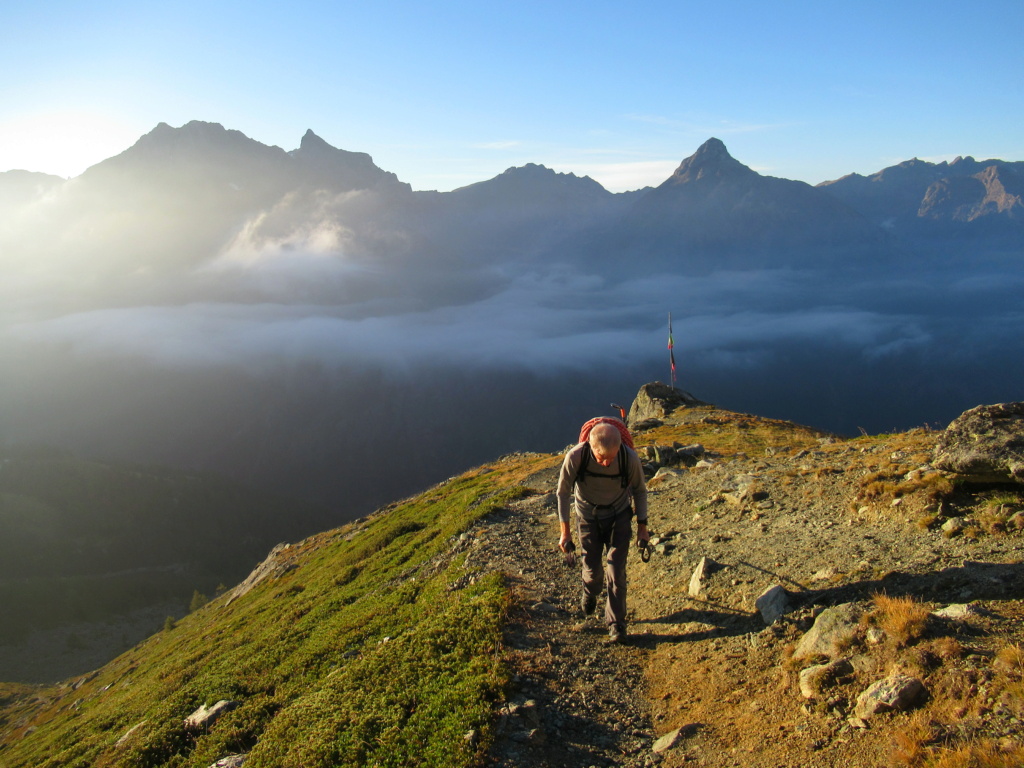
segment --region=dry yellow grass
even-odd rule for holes
[[[904,646],[922,636],[926,627],[930,608],[910,597],[892,597],[879,592],[872,599],[875,609],[870,616],[871,620],[899,645]]]
[[[994,742],[988,741],[981,743],[955,748],[936,750],[934,755],[920,764],[921,768],[1020,768],[1024,763],[1024,747],[1014,745],[1005,748]]]

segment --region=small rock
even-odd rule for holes
[[[931,612],[934,616],[955,621],[963,621],[972,616],[979,615],[980,611],[973,604],[967,603],[951,604],[943,609]]]
[[[184,725],[186,729],[193,730],[198,730],[211,727],[221,715],[238,707],[238,702],[225,700],[221,700],[208,709],[205,704],[196,710],[184,720]]]
[[[811,578],[812,581],[827,581],[833,579],[840,573],[836,567],[827,567],[816,572]]]
[[[812,627],[800,640],[793,654],[795,660],[809,659],[818,656],[834,656],[838,648],[853,638],[857,631],[861,610],[851,603],[845,603],[825,609],[817,617]]]
[[[676,746],[681,738],[691,735],[696,732],[697,726],[695,723],[690,725],[684,726],[665,734],[655,741],[652,750],[655,754],[661,754]]]
[[[940,527],[945,536],[950,537],[957,535],[962,532],[964,525],[960,518],[950,518]]]
[[[865,720],[879,713],[893,711],[902,711],[910,708],[924,689],[923,683],[919,679],[903,674],[897,674],[885,679],[877,681],[858,696],[855,711],[856,716]]]
[[[760,612],[765,623],[769,626],[791,609],[789,595],[781,585],[774,585],[767,588],[755,601],[755,606]]]
[[[853,673],[853,667],[849,659],[841,658],[826,664],[810,666],[801,671],[799,677],[799,682],[801,693],[805,698],[810,699],[819,697],[823,688],[840,678]]]
[[[689,582],[688,592],[691,597],[698,597],[708,577],[716,570],[720,568],[719,564],[707,557],[702,557],[695,568]]]
[[[244,764],[249,754],[236,754],[221,758],[207,768],[241,768]]]

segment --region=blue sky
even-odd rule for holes
[[[25,4],[6,9],[0,63],[0,171],[19,168],[70,176],[125,149],[160,122],[178,126],[195,119],[221,123],[264,143],[295,149],[307,127],[339,148],[370,153],[378,165],[419,189],[451,189],[488,178],[527,161],[594,178],[615,192],[658,183],[711,135],[723,139],[733,156],[762,173],[816,183],[852,172],[867,174],[914,156],[938,161],[962,155],[1024,160],[1024,4],[1021,0],[829,3],[793,2],[514,2],[219,2],[147,3],[95,0]]]

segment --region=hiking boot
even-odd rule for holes
[[[627,634],[625,627],[613,623],[609,628],[607,642],[616,644],[624,642]]]
[[[581,597],[581,608],[584,616],[589,616],[593,614],[596,608],[596,597],[588,594],[584,591]]]

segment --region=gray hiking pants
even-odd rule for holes
[[[587,520],[577,514],[579,540],[581,544],[582,575],[584,594],[596,598],[601,591],[603,579],[607,581],[607,599],[605,609],[605,621],[609,626],[615,624],[625,631],[626,625],[626,561],[632,537],[632,508],[628,508],[612,517]]]

